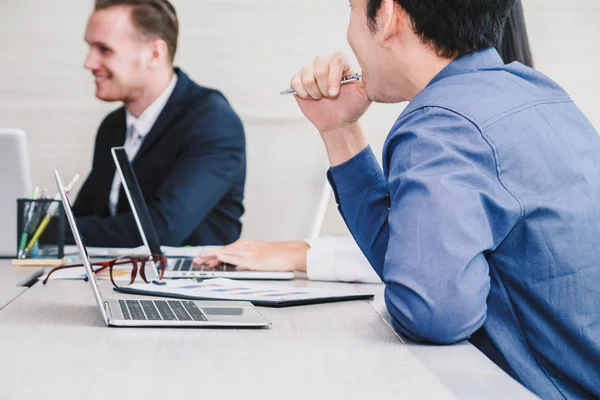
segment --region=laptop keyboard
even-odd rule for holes
[[[216,267],[211,268],[201,265],[193,264],[193,260],[190,258],[181,258],[175,259],[168,260],[169,268],[166,270],[183,272],[202,271],[214,271],[223,272],[232,271],[236,271],[236,267],[231,265],[226,264],[222,264]]]
[[[165,300],[119,300],[119,304],[126,320],[153,320],[176,321],[207,321],[206,317],[193,301]]]
[[[173,271],[190,271],[192,268],[192,264],[193,264],[191,259],[177,259],[175,260],[175,264],[173,267]]]

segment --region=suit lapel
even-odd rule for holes
[[[144,140],[140,149],[133,160],[133,165],[139,159],[144,157],[144,156],[153,146],[168,130],[166,129],[172,121],[180,112],[180,101],[183,97],[185,90],[189,82],[188,76],[176,67],[175,71],[178,75],[178,81],[170,97],[161,113]]]

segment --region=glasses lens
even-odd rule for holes
[[[112,280],[115,286],[120,287],[128,286],[132,281],[132,277],[136,277],[138,274],[136,268],[136,263],[139,269],[139,264],[133,259],[128,257],[124,257],[108,262],[108,265],[102,268],[94,268],[96,272],[96,278],[104,280]],[[137,281],[140,278],[136,278]]]
[[[122,287],[130,285],[132,283],[132,279],[135,278],[135,283],[139,283],[140,279],[139,275],[134,270],[134,263],[128,263],[126,264],[122,264],[114,265],[112,269],[112,279],[116,287]]]

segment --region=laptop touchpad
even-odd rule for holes
[[[203,307],[202,310],[206,315],[215,316],[238,316],[243,314],[244,310],[243,308],[227,307]]]

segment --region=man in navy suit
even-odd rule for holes
[[[107,116],[101,124],[97,135],[92,169],[75,202],[73,208],[82,237],[88,246],[131,247],[141,245],[141,239],[115,167],[110,150],[114,146],[124,146],[133,165],[161,244],[171,246],[228,244],[240,236],[246,168],[245,137],[242,123],[221,92],[198,86],[181,70],[172,66],[177,44],[178,22],[175,10],[167,0],[97,0],[86,30],[85,39],[90,49],[84,66],[95,76],[97,98],[106,101],[123,101],[123,106]]]

